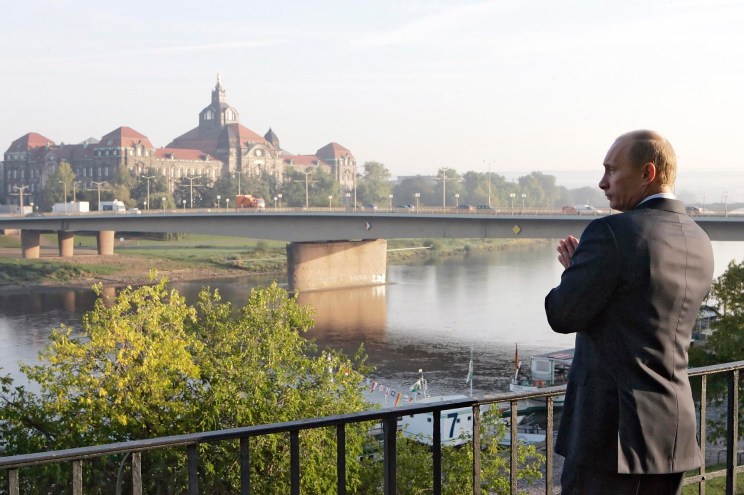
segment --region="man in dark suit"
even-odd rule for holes
[[[667,139],[653,131],[633,131],[617,138],[604,159],[604,174],[599,184],[613,209],[623,213],[597,218],[586,227],[579,241],[571,235],[558,245],[559,260],[565,268],[559,285],[548,294],[545,301],[547,319],[555,332],[576,334],[575,351],[555,451],[565,457],[561,482],[563,495],[643,495],[672,495],[680,492],[684,471],[698,467],[702,460],[696,437],[696,415],[687,373],[689,344],[698,309],[709,291],[713,272],[713,257],[710,241],[702,229],[686,215],[683,203],[675,199],[672,190],[676,174],[676,156]]]

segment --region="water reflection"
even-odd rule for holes
[[[342,290],[301,293],[298,302],[315,307],[315,326],[306,336],[316,339],[321,347],[332,347],[351,354],[363,343],[369,355],[369,363],[378,368],[370,377],[396,390],[406,390],[416,380],[418,368],[426,371],[432,393],[464,393],[470,349],[474,347],[475,359],[474,393],[478,394],[506,390],[513,367],[515,343],[519,345],[522,359],[534,353],[573,346],[573,336],[556,334],[549,330],[543,309],[543,297],[560,279],[561,267],[555,260],[553,243],[545,242],[521,249],[483,253],[415,265],[392,265],[388,267],[389,285]],[[18,378],[18,361],[33,363],[52,329],[63,323],[78,329],[82,314],[92,308],[97,296],[90,290],[60,289],[34,289],[0,293],[0,367]],[[245,305],[251,288],[268,286],[277,276],[211,280],[205,284],[219,291],[223,299],[239,306]],[[741,260],[744,255],[744,243],[715,243],[716,277],[722,273],[731,259]],[[205,282],[176,282],[169,284],[193,303]],[[104,288],[105,297],[113,297],[115,288]]]

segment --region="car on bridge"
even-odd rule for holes
[[[583,205],[563,206],[562,209],[562,213],[569,215],[598,215],[602,213],[600,210],[590,205],[582,204]]]

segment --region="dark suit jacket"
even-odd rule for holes
[[[702,229],[686,215],[683,204],[677,200],[654,198],[628,212],[600,218],[590,223],[583,233],[570,265],[563,273],[560,284],[547,295],[545,304],[548,321],[555,332],[576,334],[575,356],[569,373],[568,387],[556,444],[556,452],[576,462],[619,473],[663,473],[680,472],[698,467],[702,460],[696,438],[696,416],[687,372],[688,360],[687,352],[698,309],[709,291],[713,272],[713,257],[710,241]]]

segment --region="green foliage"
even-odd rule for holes
[[[357,187],[357,201],[362,204],[388,204],[389,200],[389,195],[392,191],[391,175],[388,169],[382,163],[371,161],[373,162],[365,162],[364,167],[364,175],[359,179]]]
[[[59,165],[47,179],[41,195],[41,203],[40,207],[41,211],[51,211],[53,204],[72,201],[75,178],[76,177],[72,170],[70,163],[63,159]]]
[[[711,292],[712,298],[716,301],[721,315],[711,326],[714,331],[703,346],[690,348],[690,366],[700,366],[744,360],[744,261],[738,264],[732,260],[724,273],[713,282]],[[726,397],[727,388],[723,379],[718,378],[710,380],[708,387],[708,393],[715,404],[722,404]],[[711,436],[718,439],[724,438],[725,432],[725,421],[714,417],[710,422]],[[744,427],[744,404],[740,400],[739,419],[740,432]],[[744,396],[744,382],[740,381],[740,397]]]
[[[33,393],[3,380],[0,402],[0,449],[7,455],[285,421],[368,409],[360,391],[362,356],[353,361],[333,352],[319,353],[313,343],[300,335],[312,325],[311,314],[275,285],[252,292],[245,307],[237,309],[221,301],[218,293],[203,290],[196,305],[191,306],[175,291],[168,291],[164,279],[154,285],[123,290],[115,300],[99,299],[92,311],[84,316],[81,336],[64,327],[53,332],[49,345],[40,355],[42,365],[21,367],[30,381],[39,384],[40,393]],[[251,441],[252,482],[256,493],[287,493],[288,462],[276,452],[287,452],[287,436],[267,436]],[[335,477],[335,463],[329,461],[335,445],[334,431],[319,430],[302,435],[304,493],[327,493]],[[200,485],[210,493],[237,492],[237,446],[227,443],[200,446],[202,465]],[[183,493],[185,454],[182,449],[150,451],[143,456],[143,475],[148,493]],[[112,456],[92,464],[86,493],[110,493],[120,460]],[[27,473],[21,480],[28,486],[46,493],[68,477],[58,466]],[[350,427],[346,438],[351,454],[360,454],[366,433]],[[351,481],[357,479],[359,466],[349,465]]]
[[[507,435],[507,428],[498,409],[494,406],[483,413],[481,421],[482,434],[481,439],[481,494],[510,494],[509,478],[510,466],[508,451],[498,443]],[[433,462],[431,448],[422,438],[408,438],[399,433],[397,441],[397,495],[424,495],[432,492],[432,482]],[[469,433],[463,433],[461,446],[442,446],[442,494],[447,495],[468,495],[473,493],[472,482],[472,467],[473,459],[472,440]],[[520,445],[518,449],[518,479],[528,483],[542,478],[541,468],[544,464],[544,456],[540,454],[534,446]],[[381,494],[379,483],[382,475],[381,471],[375,472],[374,468],[381,470],[379,466],[370,466],[374,471],[365,475],[362,492],[366,494]],[[378,445],[377,450],[369,455],[373,459],[380,459],[382,454],[382,446]]]

